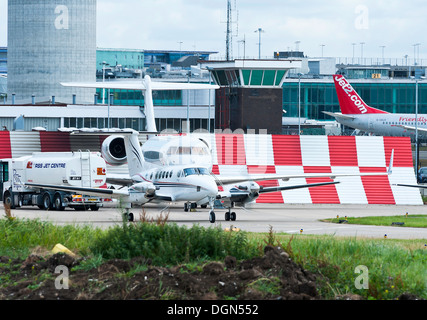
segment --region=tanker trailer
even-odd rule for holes
[[[12,159],[4,159],[0,160],[0,186],[2,191],[1,196],[5,205],[9,205],[13,208],[31,205],[37,205],[40,209],[51,210],[64,210],[66,206],[77,210],[82,210],[86,209],[97,210],[102,206],[102,198],[77,194],[72,192],[67,192],[51,189],[45,189],[26,186],[26,182],[45,184],[81,187],[102,187],[106,185],[106,165],[104,159],[97,153],[77,151],[78,152],[38,152],[31,155]]]

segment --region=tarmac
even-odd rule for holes
[[[244,231],[269,233],[270,228],[276,233],[324,235],[331,235],[339,237],[396,239],[427,239],[427,228],[413,228],[398,226],[382,226],[356,225],[344,223],[330,223],[319,221],[323,219],[339,217],[342,221],[347,217],[382,216],[405,216],[408,212],[408,219],[414,214],[427,214],[427,206],[415,206],[383,205],[334,204],[252,204],[245,208],[233,208],[237,215],[236,221],[225,221],[224,215],[227,209],[215,209],[216,217],[216,223],[210,223],[208,219],[209,215],[209,209],[198,208],[194,211],[184,212],[182,204],[173,204],[169,206],[148,204],[141,208],[132,208],[135,218],[135,224],[139,221],[144,211],[147,218],[157,219],[162,213],[163,217],[168,213],[168,221],[191,227],[194,223],[204,227],[219,226],[224,229],[237,228]],[[71,224],[78,225],[90,225],[101,228],[105,228],[122,223],[122,211],[113,204],[108,204],[96,211],[77,211],[67,208],[63,211],[47,211],[41,210],[36,207],[27,207],[12,209],[12,215],[19,218],[35,218],[61,225]],[[0,212],[5,212],[1,203]]]

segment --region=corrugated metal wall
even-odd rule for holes
[[[355,204],[401,204],[422,205],[421,194],[417,188],[398,187],[393,185],[397,183],[416,184],[416,178],[414,172],[410,139],[405,137],[331,136],[288,136],[284,135],[194,134],[209,144],[212,151],[213,173],[218,175],[259,174],[267,173],[290,174],[317,172],[350,173],[386,171],[389,164],[392,150],[394,150],[393,174],[389,176],[367,177],[344,177],[337,179],[340,183],[336,185],[285,191],[261,195],[256,202],[281,203],[332,203]],[[58,132],[38,132],[0,131],[0,158],[17,157],[40,151],[74,151],[81,150],[100,151],[102,143],[106,136],[81,136]],[[268,186],[278,185],[285,186],[332,180],[325,178],[317,179],[293,179],[289,181],[273,180],[260,182],[261,185]],[[127,165],[121,166],[107,166],[108,172],[127,174]],[[140,143],[144,143],[146,136],[140,134]]]

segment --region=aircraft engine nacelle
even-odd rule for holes
[[[257,183],[252,181],[247,181],[249,182],[244,182],[237,185],[235,186],[237,187],[239,192],[230,192],[230,197],[229,199],[230,203],[233,203],[239,206],[243,205],[244,206],[245,204],[253,201],[259,197],[259,193],[260,187]]]
[[[150,198],[154,196],[155,194],[156,188],[153,183],[149,182],[140,182],[142,183],[138,183],[132,186],[132,189],[139,192],[144,193],[146,198]]]
[[[123,136],[110,135],[102,144],[101,151],[102,156],[107,163],[111,165],[124,165],[127,161],[126,153],[125,144]]]
[[[248,182],[248,194],[247,198],[242,202],[247,203],[248,203],[253,201],[257,199],[259,196],[260,185],[258,183],[254,182]]]

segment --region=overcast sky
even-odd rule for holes
[[[406,55],[413,59],[414,53],[414,44],[420,43],[415,52],[421,58],[427,58],[427,43],[424,39],[427,28],[427,1],[423,0],[344,0],[256,0],[232,0],[233,8],[233,56],[242,55],[245,48],[246,57],[258,57],[258,28],[262,28],[265,32],[261,33],[261,56],[272,58],[274,51],[296,50],[297,47],[307,55],[313,57],[323,56],[352,57],[354,48],[355,57],[363,56],[381,58],[383,49],[385,57],[402,58]],[[225,52],[227,0],[97,0],[97,46],[104,48],[122,48],[164,50],[199,50],[216,51],[224,58]],[[7,46],[7,0],[0,0],[0,46]],[[246,40],[246,45],[239,41]]]

